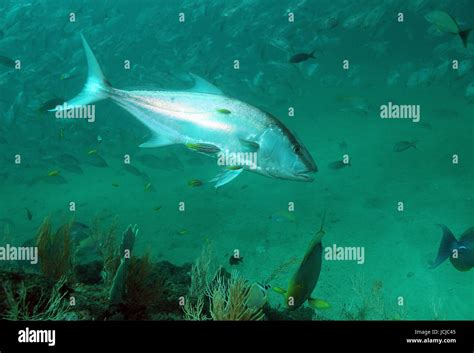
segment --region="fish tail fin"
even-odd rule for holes
[[[88,65],[88,74],[86,82],[80,93],[76,96],[62,105],[50,110],[51,111],[55,111],[69,109],[86,105],[108,98],[111,89],[111,85],[102,72],[99,64],[85,38],[81,33],[82,41]]]
[[[417,147],[418,140],[415,140],[411,142],[411,146],[415,149],[419,149]]]
[[[309,298],[308,301],[308,303],[311,308],[320,310],[323,309],[327,309],[331,307],[329,303],[326,301],[321,299],[313,298]]]
[[[439,248],[437,257],[434,261],[429,268],[432,269],[436,268],[438,266],[451,256],[452,250],[456,247],[457,241],[452,233],[447,226],[439,224],[443,231],[443,236]]]
[[[314,54],[316,50],[315,48],[309,55],[309,57],[316,59],[316,56],[315,58]]]
[[[466,29],[464,30],[459,32],[459,34],[463,43],[464,47],[467,48],[467,43],[468,37],[472,29]]]

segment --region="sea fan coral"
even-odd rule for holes
[[[41,272],[47,277],[55,281],[59,281],[63,277],[68,278],[71,273],[72,267],[72,245],[70,237],[70,229],[71,223],[59,228],[54,234],[48,217],[43,222],[38,232],[37,239],[38,253]]]
[[[11,283],[4,284],[4,289],[6,297],[7,310],[2,319],[17,321],[22,320],[36,321],[53,320],[64,320],[70,308],[69,304],[65,297],[68,294],[62,290],[67,278],[63,276],[53,287],[49,296],[42,291],[38,299],[36,293],[32,293],[31,289],[25,286],[22,281],[15,292],[12,288]],[[33,297],[37,299],[32,300]]]
[[[256,320],[262,320],[264,315],[261,309],[250,308],[246,306],[250,287],[247,281],[234,270],[231,275],[230,279],[227,279],[219,272],[208,288],[207,292],[210,299],[210,313],[213,320],[239,320],[243,321]]]

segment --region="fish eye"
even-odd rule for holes
[[[293,148],[293,152],[298,153],[299,153],[301,149],[299,145],[294,145]]]

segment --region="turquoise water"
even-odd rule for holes
[[[140,256],[148,252],[154,261],[166,260],[176,265],[194,262],[208,242],[212,245],[213,265],[235,270],[251,282],[271,280],[271,285],[286,288],[320,226],[326,210],[322,247],[354,247],[364,250],[363,264],[348,258],[338,261],[322,260],[321,273],[313,295],[329,302],[332,308],[315,312],[313,319],[473,319],[474,273],[457,271],[447,260],[434,270],[427,267],[437,254],[443,231],[435,224],[446,224],[457,238],[473,224],[474,157],[473,134],[474,99],[473,38],[465,49],[459,35],[442,32],[424,18],[431,10],[443,10],[455,18],[461,29],[472,27],[472,1],[262,1],[69,1],[21,2],[0,1],[1,55],[21,62],[18,71],[5,64],[0,67],[1,106],[0,147],[0,217],[5,241],[18,246],[34,237],[44,218],[50,216],[55,227],[73,219],[89,225],[98,217],[105,225],[117,221],[118,230],[135,223],[140,230],[133,253]],[[311,183],[271,178],[247,171],[217,190],[209,181],[221,171],[214,160],[178,144],[150,149],[138,148],[151,134],[134,116],[109,100],[95,103],[96,121],[56,119],[53,113],[39,110],[49,99],[69,100],[81,90],[88,72],[80,35],[84,34],[112,87],[130,90],[184,90],[193,84],[187,73],[192,72],[213,83],[227,95],[273,114],[292,130],[313,157],[319,169]],[[380,107],[388,103],[419,106],[419,123],[407,119],[380,119]],[[269,290],[268,305],[283,310],[283,297]],[[314,57],[299,63],[288,62],[293,55],[315,51]],[[402,141],[416,141],[416,146],[396,153],[393,146]],[[347,156],[351,164],[335,170],[328,165]],[[231,267],[229,257],[237,248],[244,261]],[[363,318],[353,313],[366,301],[369,313]],[[134,170],[124,166],[124,155],[129,155]],[[60,155],[72,155],[78,162],[64,162]],[[108,164],[98,167],[97,154]],[[190,186],[191,180],[200,180],[204,185]],[[453,60],[459,61],[459,69],[453,69]],[[32,219],[28,220],[25,208],[31,211]],[[18,154],[22,163],[14,163]]]

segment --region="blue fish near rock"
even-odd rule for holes
[[[436,260],[434,262],[430,267],[430,269],[436,268],[448,258],[455,268],[460,271],[467,271],[474,267],[474,227],[467,229],[461,236],[458,241],[446,225],[439,225],[443,231],[443,235]]]

